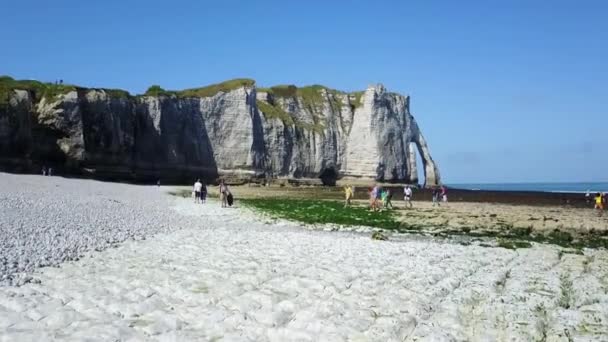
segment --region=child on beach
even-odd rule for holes
[[[344,187],[345,197],[345,203],[344,207],[346,208],[346,207],[350,206],[351,200],[352,199],[354,195],[352,187],[349,185],[348,185]]]
[[[604,208],[603,200],[604,201],[602,194],[598,192],[596,195],[595,200],[595,204],[594,209],[597,209],[598,211],[598,215],[602,216],[602,212]]]

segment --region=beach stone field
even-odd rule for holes
[[[168,195],[169,188],[51,177],[0,174],[0,341],[41,341],[56,340],[85,341],[608,341],[608,252],[603,249],[585,249],[579,254],[550,245],[534,244],[532,248],[512,249],[459,244],[443,239],[417,237],[375,241],[367,234],[306,229],[295,222],[269,221],[241,207],[222,209],[215,200],[201,206],[191,199]]]

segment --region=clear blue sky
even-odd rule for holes
[[[293,83],[298,85],[321,84],[344,90],[364,89],[368,84],[381,82],[391,90],[412,96],[412,111],[421,126],[446,182],[591,181],[608,181],[608,1],[518,1],[244,1],[3,1],[0,13],[0,74],[50,81],[61,78],[67,82],[88,86],[122,88],[138,94],[154,83],[172,90],[197,86],[237,77],[252,77],[261,85]]]

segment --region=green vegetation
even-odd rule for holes
[[[297,221],[309,224],[336,224],[350,226],[366,226],[387,229],[398,229],[403,225],[397,219],[395,214],[391,211],[373,212],[364,207],[354,207],[344,208],[342,202],[331,201],[300,199],[270,198],[262,199],[243,199],[239,201],[245,205],[262,211],[275,218],[279,218]]]
[[[328,100],[334,111],[339,112],[341,109],[342,104],[341,99],[338,95],[342,95],[343,93],[339,91],[327,88],[323,86],[319,85],[310,86],[299,88],[297,93],[302,101],[302,105],[312,113],[316,113],[322,110],[323,103]],[[322,95],[322,90],[326,90],[330,96],[326,98]]]
[[[0,104],[4,104],[7,103],[10,94],[15,90],[25,90],[30,92],[33,97],[34,101],[38,101],[43,98],[51,102],[55,100],[61,95],[67,94],[68,92],[77,90],[82,88],[74,85],[64,84],[46,83],[33,80],[15,80],[8,76],[0,76]],[[131,95],[126,91],[119,89],[115,89],[99,88],[106,92],[109,96],[117,98],[127,98]]]
[[[254,85],[255,81],[251,79],[232,79],[224,82],[203,87],[199,88],[188,89],[180,91],[176,91],[175,94],[180,97],[211,97],[221,92],[228,92],[237,89],[241,87],[250,87]]]
[[[341,201],[318,199],[312,201],[308,198],[319,198],[320,194],[310,194],[303,198],[286,194],[280,198],[253,198],[240,200],[246,205],[276,217],[308,223],[314,223],[318,224],[329,223],[345,225],[359,225],[398,231],[404,233],[423,233],[429,228],[435,237],[442,237],[465,236],[471,238],[482,238],[495,239],[497,246],[510,249],[530,248],[532,243],[551,244],[579,252],[584,248],[608,248],[608,236],[600,235],[600,233],[591,233],[575,236],[568,232],[556,230],[546,234],[535,232],[530,228],[519,228],[509,227],[502,231],[486,230],[478,227],[474,228],[466,227],[454,230],[447,229],[435,231],[442,226],[424,226],[416,225],[400,220],[399,214],[394,211],[378,212],[370,212],[365,206],[355,206],[343,209]],[[334,192],[329,192],[320,197],[333,198]],[[336,197],[341,195],[338,190]]]
[[[321,111],[324,103],[328,101],[334,111],[340,112],[343,104],[342,98],[350,94],[321,85],[312,85],[299,88],[294,85],[279,85],[268,88],[258,88],[258,91],[269,93],[276,97],[285,98],[292,98],[301,100],[301,105],[308,110],[314,115]],[[356,92],[352,94],[359,103],[362,92]],[[322,94],[322,90],[326,91],[329,97],[325,98]]]
[[[288,126],[292,126],[303,129],[303,130],[312,131],[318,134],[324,134],[324,126],[320,122],[321,120],[312,124],[299,121],[294,119],[290,114],[285,111],[278,105],[274,105],[264,101],[256,100],[257,105],[267,119],[278,119],[282,121],[284,125]]]
[[[261,88],[258,90],[271,94],[276,98],[292,98],[297,100],[303,108],[312,114],[313,123],[309,123],[294,121],[295,126],[310,131],[320,134],[323,134],[325,127],[322,119],[319,114],[323,109],[324,103],[328,101],[334,112],[340,112],[342,107],[342,97],[345,93],[319,85],[315,85],[299,88],[293,85],[280,85],[269,88]],[[327,97],[323,95],[323,89],[328,93]]]
[[[294,121],[290,114],[286,112],[278,106],[272,105],[264,101],[256,100],[256,103],[259,109],[262,111],[266,118],[271,119],[280,119],[285,125],[289,126],[294,125]]]
[[[158,85],[153,85],[148,88],[144,94],[144,95],[149,96],[163,96],[161,95],[168,96],[175,95],[175,91],[168,91],[164,89]]]
[[[362,91],[357,91],[359,92],[354,92],[350,94],[351,105],[355,108],[357,108],[361,107],[362,103],[362,98],[364,94],[364,92]]]
[[[71,91],[76,90],[76,86],[64,84],[45,83],[33,80],[15,80],[8,76],[0,76],[0,104],[4,104],[8,103],[10,95],[14,90],[25,90],[30,92],[36,101],[42,98],[46,98],[51,101],[60,95],[65,94]]]
[[[590,232],[582,234],[574,235],[569,232],[556,229],[548,233],[536,232],[530,227],[526,228],[516,228],[511,225],[505,225],[503,230],[485,230],[479,227],[474,228],[464,227],[459,229],[442,231],[442,235],[464,235],[472,237],[492,237],[502,239],[510,243],[505,242],[503,247],[508,248],[511,241],[522,246],[517,248],[523,248],[527,247],[524,243],[534,242],[544,244],[551,244],[566,248],[571,248],[576,250],[571,252],[579,251],[584,248],[608,248],[608,236],[604,235],[600,232]],[[428,227],[419,227],[423,229]]]
[[[532,246],[530,242],[524,241],[505,239],[499,239],[497,245],[500,247],[510,249],[529,248]]]
[[[260,89],[277,97],[287,98],[291,98],[296,97],[298,89],[295,85],[278,85],[270,88],[260,88]]]
[[[305,130],[314,132],[321,135],[324,134],[324,129],[325,129],[324,125],[319,122],[313,123],[313,124],[302,122],[296,121],[294,126],[301,128]]]
[[[119,98],[127,98],[131,97],[130,93],[124,90],[120,89],[116,89],[102,88],[101,90],[105,91],[110,97]]]

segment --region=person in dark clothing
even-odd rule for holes
[[[207,192],[207,187],[205,183],[202,184],[201,193],[201,203],[205,204],[204,203],[206,202]]]
[[[432,192],[432,205],[435,206],[435,205],[440,206],[440,191],[438,187],[436,186],[434,186]]]

